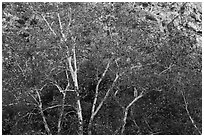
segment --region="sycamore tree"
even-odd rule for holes
[[[202,101],[201,94],[202,82],[201,77],[202,57],[200,40],[202,36],[201,26],[202,18],[201,3],[77,3],[50,3],[2,3],[2,30],[3,86],[2,90],[3,112],[3,134],[80,134],[151,134],[201,134],[201,105]]]

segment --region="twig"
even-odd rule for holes
[[[24,71],[21,67],[17,61],[16,63],[18,67],[19,67],[21,71],[23,76],[25,77]]]
[[[42,17],[51,31],[56,37],[57,35],[48,22],[45,17],[41,14]]]
[[[162,133],[161,131],[157,131],[159,132],[154,132],[149,135],[154,135]]]
[[[122,109],[124,109],[126,108],[122,105],[121,104],[117,97],[117,94],[119,90],[115,90],[117,91],[114,93],[114,99]]]
[[[28,93],[34,100],[38,105],[39,103],[35,97],[29,92]]]
[[[132,118],[132,120],[134,124],[137,128],[140,133],[140,128],[136,122],[135,119]]]
[[[61,107],[62,105],[54,105],[56,106],[51,106],[44,109],[43,111],[45,111],[49,109],[58,108],[56,107]],[[72,105],[64,105],[66,107],[73,107],[74,108]]]
[[[195,128],[199,133],[200,134],[202,134],[201,131],[200,131],[195,123],[195,122],[191,116],[189,111],[188,108],[188,104],[184,94],[182,90],[181,89],[182,96],[185,104],[185,108],[190,120],[191,120],[191,122]]]
[[[170,64],[170,66],[158,74],[158,75],[162,75],[160,74],[167,72],[165,71],[171,70],[171,68],[175,65],[173,64],[174,65]]]
[[[151,131],[153,131],[149,124],[145,118],[143,118],[146,124],[150,131],[150,133],[154,133]]]

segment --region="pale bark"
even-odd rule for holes
[[[83,135],[83,122],[82,111],[80,99],[79,90],[77,75],[77,66],[76,61],[77,63],[75,49],[75,44],[72,49],[73,55],[74,53],[73,58],[74,69],[72,65],[72,60],[71,56],[67,57],[68,61],[69,69],[71,73],[72,79],[74,83],[75,91],[77,100],[76,103],[77,109],[77,113],[79,125],[79,129],[78,133],[79,135]]]
[[[66,92],[63,92],[63,94],[62,105],[60,114],[58,122],[58,134],[60,134],[61,130],[61,124],[63,121],[64,110],[65,104]]]
[[[139,99],[143,96],[143,92],[141,93],[140,94],[140,95],[136,97],[129,103],[125,109],[123,109],[124,113],[123,122],[121,132],[121,134],[124,134],[125,128],[125,126],[127,122],[127,118],[128,112],[131,106]]]
[[[95,110],[96,104],[98,98],[99,90],[98,92],[100,84],[107,72],[109,68],[111,61],[112,60],[110,60],[107,65],[102,75],[98,81],[96,87],[95,91],[95,95],[92,107],[92,114],[93,114]]]
[[[38,105],[40,112],[40,113],[42,117],[44,126],[46,131],[48,135],[51,135],[51,132],[48,126],[47,121],[43,112],[42,106],[42,102],[40,94],[38,90],[36,88],[35,92],[36,91],[38,99],[39,100]]]
[[[80,97],[78,92],[76,92],[77,96],[77,112],[79,125],[79,129],[78,133],[79,135],[83,135],[83,123],[82,110],[81,106]]]
[[[110,88],[109,88],[101,102],[99,104],[97,108],[96,107],[96,103],[98,94],[98,89],[100,82],[102,79],[101,80],[99,79],[96,89],[96,93],[97,95],[95,95],[95,99],[93,100],[95,100],[93,104],[91,117],[90,118],[88,126],[88,134],[91,135],[92,133],[91,129],[93,124],[93,121],[98,112],[101,108],[104,103],[108,97],[110,93],[110,92],[115,85],[115,84],[119,77],[120,77],[125,74],[125,71],[126,73],[129,69],[126,70],[119,74],[117,73],[116,72],[116,76]],[[105,75],[107,70],[108,70],[110,64],[109,63],[111,62],[109,62],[105,70],[103,75]],[[130,70],[137,68],[139,66],[134,66],[130,68]],[[117,63],[117,60],[114,61]],[[96,108],[96,110],[94,109]]]
[[[200,135],[202,134],[202,133],[197,126],[195,122],[190,114],[189,110],[188,109],[188,103],[182,90],[181,89],[181,93],[185,104],[185,109],[190,120],[192,124]]]
[[[95,113],[92,113],[89,121],[88,128],[88,134],[91,135],[92,133],[91,129],[92,127],[93,121],[98,112],[101,108],[104,103],[108,97],[110,93],[110,92],[115,85],[116,81],[118,80],[119,76],[117,73],[116,76],[110,88],[109,88],[101,102],[100,102],[98,106],[94,112]]]
[[[46,23],[52,33],[56,36],[57,36],[57,35],[53,29],[52,28],[49,22],[48,22],[43,14],[41,14],[41,15],[43,19]]]

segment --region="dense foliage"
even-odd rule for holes
[[[25,3],[11,3],[3,2],[2,7],[2,96],[2,134],[25,134],[29,135],[46,134],[80,134],[79,108],[75,103],[79,100],[82,108],[83,124],[83,134],[135,134],[139,135],[156,134],[166,135],[195,134],[201,134],[202,124],[202,54],[201,47],[202,29],[202,12],[201,3],[179,3],[175,2],[153,3],[149,2],[127,3]],[[75,76],[79,85],[78,90],[70,66],[77,66]]]

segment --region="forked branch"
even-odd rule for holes
[[[42,102],[40,94],[38,90],[39,89],[35,89],[39,102],[38,106],[40,111],[40,113],[42,117],[44,126],[46,131],[48,135],[51,135],[51,132],[48,126],[48,125],[47,121],[43,112],[42,106]],[[41,91],[42,90],[44,86],[39,90]]]
[[[99,89],[100,84],[107,72],[109,68],[111,61],[112,60],[110,60],[107,65],[102,75],[98,81],[96,87],[95,91],[95,95],[92,107],[92,115],[94,113],[96,105],[97,99],[98,99]]]

